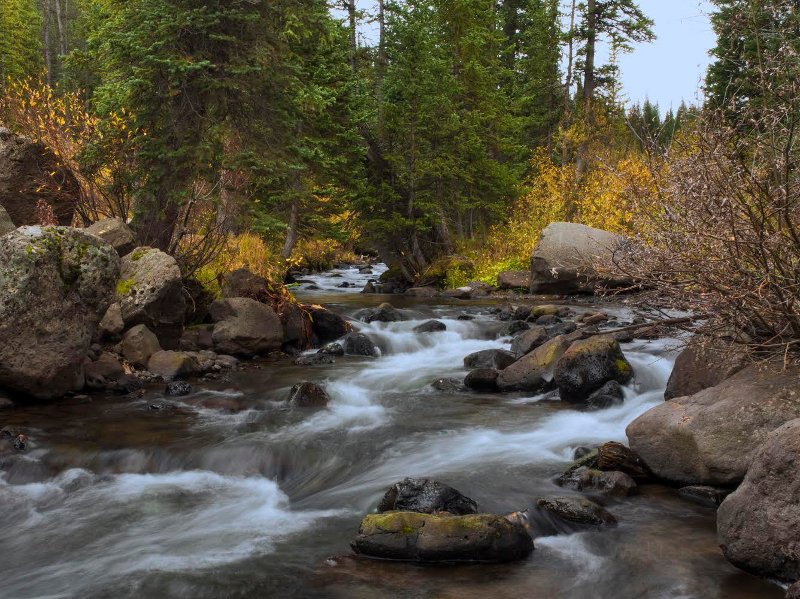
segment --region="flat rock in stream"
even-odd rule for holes
[[[436,320],[430,320],[414,327],[413,331],[418,334],[423,333],[427,333],[442,332],[447,330],[446,325],[440,321]]]
[[[407,478],[396,483],[389,488],[379,503],[377,509],[379,513],[391,511],[404,511],[426,513],[446,512],[456,515],[472,514],[477,513],[477,505],[475,501],[467,497],[452,487],[436,480],[425,478]]]
[[[382,514],[369,514],[362,520],[358,535],[351,545],[356,553],[373,558],[428,563],[487,562],[491,563],[512,561],[524,558],[533,551],[533,542],[525,527],[502,516],[487,514],[476,514],[460,516],[424,514],[413,512],[390,512]]]
[[[614,525],[618,522],[615,517],[604,508],[596,503],[585,498],[577,497],[550,497],[537,499],[538,508],[559,519],[574,525],[594,527],[609,525]]]
[[[585,467],[580,467],[561,476],[557,481],[560,486],[582,492],[596,493],[601,495],[619,498],[629,496],[638,486],[630,475],[617,471],[606,472]]]

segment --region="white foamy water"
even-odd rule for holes
[[[370,280],[377,280],[388,268],[384,263],[373,264],[370,273],[359,273],[359,266],[353,266],[335,269],[321,273],[316,273],[298,277],[302,281],[308,281],[299,285],[295,290],[304,295],[340,293],[359,293]],[[310,283],[314,285],[319,289],[307,289]],[[342,283],[347,283],[348,287],[342,287]]]

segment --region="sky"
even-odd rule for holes
[[[639,5],[644,13],[655,21],[656,40],[648,44],[636,44],[633,53],[622,55],[619,59],[624,97],[631,102],[641,102],[646,98],[660,106],[662,113],[671,108],[677,109],[683,99],[688,103],[697,103],[702,99],[701,84],[710,60],[707,52],[715,45],[715,37],[708,17],[713,8],[709,0],[638,0]],[[365,26],[360,32],[367,43],[372,43],[376,34],[373,27]],[[374,0],[357,0],[357,7],[371,13],[375,4]],[[603,59],[607,58],[607,51],[603,54],[602,49],[599,53]],[[344,16],[341,11],[334,11],[339,16]]]

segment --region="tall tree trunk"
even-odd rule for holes
[[[50,29],[52,14],[52,7],[51,2],[54,0],[42,0],[43,12],[43,27],[42,31],[44,55],[46,71],[46,83],[51,86],[53,83],[53,65],[51,43]]]
[[[357,33],[356,10],[356,0],[344,0],[348,14],[350,43],[350,65],[353,72],[356,72],[357,68],[356,60],[357,46]]]
[[[596,0],[588,0],[587,9],[587,23],[583,91],[583,97],[585,129],[585,137],[579,145],[576,162],[576,172],[579,181],[583,179],[588,171],[588,137],[592,134],[594,125],[593,112],[593,103],[596,87],[595,59],[596,51],[597,27]],[[567,212],[569,217],[574,216],[574,206],[569,206]]]
[[[53,0],[55,9],[57,27],[58,29],[59,52],[62,57],[67,56],[68,48],[66,29],[66,7],[62,5],[62,0]]]
[[[290,209],[290,213],[287,234],[283,248],[281,252],[281,258],[285,260],[291,257],[294,248],[297,240],[298,235],[299,217],[300,201],[302,190],[302,183],[300,173],[294,174],[293,189],[293,197]]]

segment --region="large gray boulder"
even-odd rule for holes
[[[45,145],[15,134],[0,126],[0,206],[5,208],[16,226],[40,224],[40,206],[43,206],[54,215],[56,224],[67,226],[71,224],[80,195],[80,186],[74,175]]]
[[[351,545],[355,553],[372,558],[421,562],[503,562],[521,559],[530,554],[533,549],[533,542],[528,532],[521,524],[497,515],[479,514],[457,516],[395,511],[381,514],[369,514],[362,520],[358,535]]]
[[[500,372],[497,379],[497,386],[502,391],[517,391],[540,392],[552,387],[555,365],[570,345],[570,341],[564,336],[559,336],[540,346]]]
[[[736,491],[727,497],[717,512],[717,526],[719,541],[725,557],[736,566],[759,575],[787,582],[800,581],[800,467],[800,418],[789,422],[772,432],[754,456],[743,482]]]
[[[743,479],[757,449],[772,431],[789,421],[800,417],[800,390],[798,383],[800,368],[793,366],[780,373],[765,367],[750,366],[715,387],[706,389],[692,396],[676,398],[653,408],[632,422],[626,430],[630,447],[659,478],[686,485],[735,485]]]
[[[136,238],[132,229],[120,218],[107,218],[96,222],[86,228],[86,232],[101,238],[112,246],[120,256],[124,256],[133,251],[136,246]]]
[[[677,357],[665,391],[665,399],[669,400],[678,397],[692,395],[707,388],[715,386],[744,368],[748,363],[746,353],[729,345],[723,346],[709,342],[703,343],[700,339],[692,341]]]
[[[210,314],[215,324],[212,335],[215,350],[219,353],[243,356],[254,356],[279,350],[283,344],[284,333],[280,319],[271,307],[249,298],[229,298],[216,301],[211,305]]]
[[[98,323],[114,297],[114,291],[120,267],[119,258],[109,245],[79,229],[31,226],[20,228],[0,238],[0,386],[5,386],[42,399],[54,398],[82,388],[84,384],[84,364]]]
[[[186,306],[180,269],[174,258],[159,250],[147,247],[140,247],[123,257],[121,266],[120,279],[117,285],[118,300],[126,328],[141,324],[146,325],[158,338],[163,349],[178,349],[183,330]]]
[[[12,221],[10,216],[3,206],[0,206],[0,236],[10,232],[16,229],[16,227]]]
[[[567,294],[592,293],[599,286],[619,287],[629,285],[631,281],[623,276],[617,276],[597,273],[597,264],[608,268],[612,267],[614,251],[626,240],[623,236],[575,223],[555,222],[550,224],[544,229],[531,257],[531,279],[530,292],[536,294]]]

